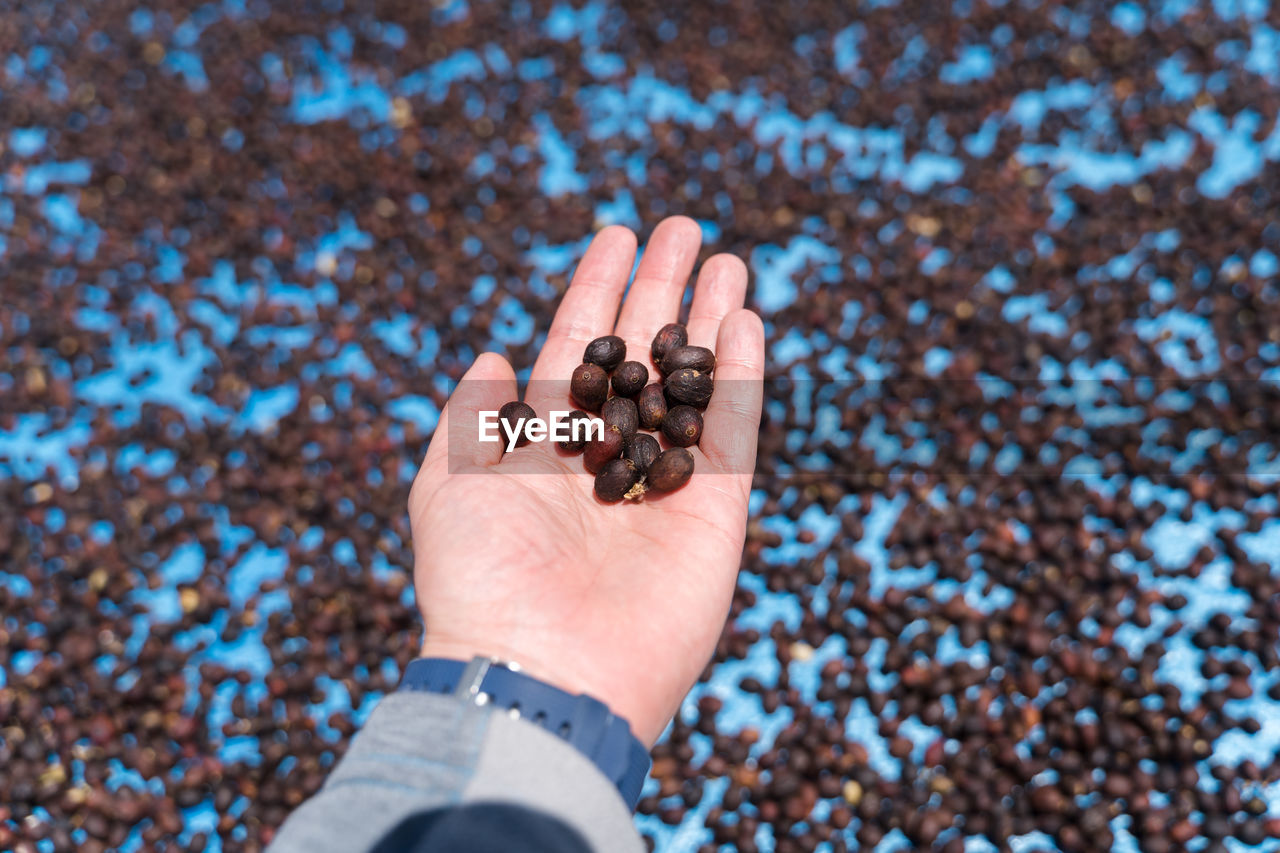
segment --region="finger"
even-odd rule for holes
[[[736,256],[728,254],[716,254],[703,264],[698,276],[687,326],[690,345],[714,348],[722,320],[732,311],[742,308],[745,302],[748,280],[748,272],[745,263]]]
[[[547,339],[531,372],[531,378],[566,377],[582,360],[583,350],[592,339],[611,332],[634,262],[637,244],[635,235],[625,226],[613,225],[601,230],[592,241],[576,270],[549,329]]]
[[[696,221],[684,216],[672,216],[658,224],[645,247],[634,280],[628,292],[614,333],[626,340],[629,359],[648,364],[647,355],[653,336],[661,326],[677,319],[684,292],[701,246],[701,228]]]
[[[704,428],[700,446],[710,463],[724,473],[736,475],[743,500],[749,493],[755,461],[763,394],[764,332],[760,318],[750,310],[740,309],[732,312],[721,323],[716,347],[715,390],[704,416]]]
[[[592,241],[577,268],[549,329],[547,339],[531,371],[527,401],[542,415],[549,403],[562,407],[564,393],[551,393],[553,385],[560,392],[567,392],[569,378],[574,368],[581,363],[585,347],[592,339],[611,332],[618,313],[618,307],[634,264],[637,243],[635,235],[626,227],[615,225],[601,230]]]
[[[480,437],[480,411],[498,411],[506,403],[517,399],[517,385],[513,368],[505,358],[495,353],[484,353],[479,357],[458,383],[440,416],[419,475],[441,475],[467,465],[489,466],[502,460],[504,442],[481,442]]]

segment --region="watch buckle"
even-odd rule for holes
[[[490,697],[480,689],[482,684],[492,666],[500,666],[517,673],[522,669],[517,663],[503,660],[494,656],[483,656],[477,655],[468,662],[454,691],[454,697],[482,706],[488,703]],[[518,717],[520,712],[513,710],[512,716]]]

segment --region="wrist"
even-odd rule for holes
[[[425,637],[419,651],[419,656],[425,658],[445,658],[464,662],[478,656],[516,664],[524,674],[571,694],[586,695],[606,705],[613,714],[626,720],[635,736],[648,747],[654,743],[665,727],[667,720],[655,723],[644,709],[628,701],[624,695],[592,680],[570,667],[550,664],[541,656],[524,649],[513,648],[500,642],[477,642],[437,637]]]
[[[647,745],[638,739],[627,721],[596,698],[582,693],[571,693],[524,672],[515,662],[505,662],[484,656],[476,656],[465,662],[455,658],[423,657],[410,661],[396,692],[421,692],[452,695],[456,700],[481,706],[492,705],[495,712],[526,720],[569,745],[588,758],[615,785],[629,807],[634,810],[650,765]]]
[[[498,643],[476,643],[426,638],[420,647],[419,658],[445,658],[464,662],[478,656],[518,665],[520,671],[549,685],[570,693],[585,693],[607,704],[606,697],[595,695],[571,675],[543,665],[540,660]]]

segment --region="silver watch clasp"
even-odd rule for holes
[[[487,705],[490,696],[481,690],[481,686],[490,669],[496,665],[517,673],[522,669],[517,663],[490,656],[481,656],[477,655],[468,662],[454,691],[454,696],[465,701],[473,703],[478,706]],[[519,711],[513,708],[510,713],[514,717],[519,717]]]

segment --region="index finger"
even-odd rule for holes
[[[611,333],[622,297],[634,264],[637,243],[635,235],[626,227],[614,225],[601,230],[592,241],[578,266],[553,320],[545,343],[531,371],[527,401],[542,415],[548,404],[562,405],[565,401],[552,389],[561,389],[567,393],[569,378],[574,368],[582,363],[585,347],[594,338]]]

